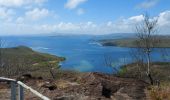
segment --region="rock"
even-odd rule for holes
[[[110,98],[110,100],[112,96],[113,97],[117,100],[117,99],[122,100],[125,98],[124,100],[126,100],[128,98],[130,98],[134,100],[143,100],[145,96],[144,90],[147,85],[147,84],[141,81],[135,80],[136,79],[124,78],[120,78],[105,74],[97,73],[89,73],[82,77],[82,80],[85,85],[84,87],[90,92],[84,94],[89,95],[100,97]],[[120,98],[122,99],[119,99]]]
[[[144,91],[148,84],[145,84],[147,83],[135,79],[129,78],[122,78],[114,76],[108,74],[96,73],[82,73],[84,74],[80,77],[78,74],[77,77],[79,77],[78,80],[73,81],[72,79],[76,78],[76,76],[65,77],[62,79],[55,80],[51,80],[47,82],[43,80],[40,80],[36,82],[35,79],[31,81],[28,82],[32,84],[28,84],[30,85],[34,85],[33,87],[37,88],[42,93],[53,100],[145,100],[146,95]]]
[[[30,79],[34,79],[33,78],[31,74],[24,74],[17,78],[18,81],[26,81]]]
[[[81,95],[79,94],[74,94],[76,95],[71,95],[58,97],[53,100],[88,100],[88,96]]]
[[[45,83],[41,83],[41,87],[46,88],[51,91],[57,89],[57,86],[56,85],[49,82],[43,82]],[[40,84],[40,83],[39,82],[39,84]]]

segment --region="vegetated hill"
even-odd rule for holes
[[[44,53],[42,53],[34,51],[30,48],[23,46],[18,46],[20,47],[6,48],[0,48],[0,69],[1,73],[0,75],[6,76],[17,75],[31,72],[36,72],[44,70],[48,70],[50,66],[51,67],[55,67],[58,68],[59,66],[58,67],[59,62],[64,60],[64,58],[63,57],[59,57],[52,55]]]
[[[121,39],[110,39],[100,40],[99,42],[104,46],[113,46],[128,47],[137,47],[136,42],[137,39],[135,38],[123,38]],[[170,36],[159,36],[158,38],[160,41],[160,43],[154,47],[161,48],[170,48]]]
[[[131,64],[130,64],[122,66],[120,71],[119,76],[124,77],[138,78],[143,80],[147,82],[149,82],[148,77],[146,75],[147,65],[143,64],[145,65],[141,65],[137,63],[133,63]],[[150,69],[153,78],[155,81],[158,80],[161,82],[168,82],[169,84],[170,80],[170,72],[169,74],[170,66],[170,62],[153,62],[151,65],[151,71]]]

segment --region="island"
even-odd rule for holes
[[[111,46],[126,47],[131,47],[129,48],[137,47],[136,43],[137,39],[134,37],[130,37],[132,38],[127,38],[113,39],[109,39],[99,40],[99,43],[103,45],[104,46]],[[155,45],[155,48],[170,48],[170,36],[159,36],[160,43],[157,45]]]

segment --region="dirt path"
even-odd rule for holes
[[[0,89],[0,100],[9,100],[10,98],[9,99],[10,95],[10,89]]]

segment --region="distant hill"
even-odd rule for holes
[[[133,38],[128,37],[130,38],[126,38],[112,39],[107,39],[99,40],[100,43],[104,46],[112,46],[127,47],[137,47],[135,43],[137,39],[133,37]],[[170,36],[160,36],[159,39],[161,42],[157,45],[154,47],[161,48],[170,48]]]

